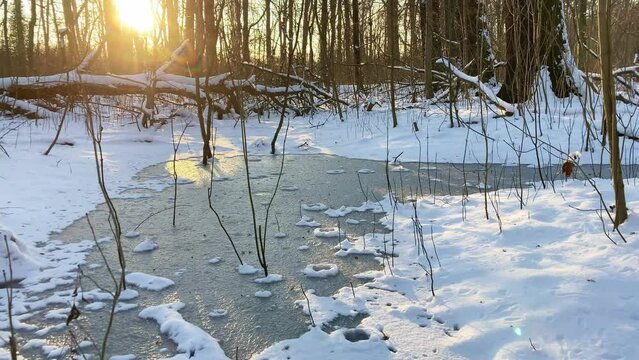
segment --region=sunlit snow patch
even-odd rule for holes
[[[171,286],[175,283],[169,279],[157,276],[147,274],[139,272],[132,272],[134,273],[127,274],[125,278],[127,284],[129,284],[145,289],[155,291],[159,291]]]

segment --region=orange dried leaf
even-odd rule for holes
[[[563,164],[562,168],[562,172],[565,176],[566,177],[570,177],[572,174],[574,166],[574,164],[572,161],[568,160]]]

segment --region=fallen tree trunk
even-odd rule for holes
[[[516,114],[516,107],[515,105],[505,101],[497,96],[491,88],[485,84],[476,76],[471,76],[466,74],[454,66],[446,59],[441,58],[436,61],[436,64],[440,64],[451,72],[457,78],[476,87],[479,91],[485,95],[487,99],[494,103],[497,106],[509,114]]]
[[[10,111],[15,114],[24,116],[29,119],[50,118],[55,118],[59,116],[59,113],[52,111],[25,101],[16,99],[5,94],[5,95],[0,94],[0,110]]]
[[[0,91],[4,91],[9,96],[16,99],[38,99],[54,97],[58,95],[68,95],[77,94],[82,91],[89,95],[96,95],[109,96],[133,94],[147,95],[149,80],[147,74],[120,75],[109,74],[101,75],[80,72],[75,70],[66,73],[37,77],[0,78]],[[225,95],[229,95],[235,91],[241,91],[254,95],[275,96],[292,95],[304,92],[302,86],[276,87],[254,84],[254,78],[243,80],[224,80],[229,74],[224,74],[210,78],[208,84],[202,87],[203,92]],[[195,79],[184,76],[168,74],[161,74],[155,80],[155,93],[171,94],[196,99],[196,92]],[[204,79],[200,79],[201,83],[205,84]]]
[[[167,69],[184,50],[189,43],[185,41],[173,53],[168,61],[153,72],[127,75],[105,74],[96,74],[86,71],[91,62],[100,51],[102,46],[90,52],[76,68],[67,72],[45,76],[15,77],[0,78],[0,94],[4,94],[5,99],[0,102],[5,109],[14,109],[16,113],[33,115],[34,105],[27,102],[16,102],[16,100],[41,99],[53,99],[57,96],[68,96],[82,93],[92,96],[145,95],[148,103],[150,95],[169,94],[189,98],[197,101],[213,94],[227,97],[230,103],[234,103],[237,92],[243,92],[255,96],[264,96],[272,98],[279,96],[289,96],[309,92],[320,97],[331,98],[331,94],[318,92],[312,87],[300,85],[286,86],[269,86],[257,84],[254,77],[238,80],[230,79],[230,72],[210,77],[196,78],[166,73]],[[227,112],[225,105],[212,104],[216,111]],[[143,104],[144,112],[153,112],[148,108],[149,104]],[[201,85],[198,91],[196,80]]]

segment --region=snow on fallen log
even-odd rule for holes
[[[515,105],[507,102],[499,98],[493,91],[490,87],[480,81],[479,77],[475,76],[471,76],[466,74],[453,65],[446,59],[441,58],[436,61],[436,64],[440,64],[450,71],[454,76],[465,82],[473,85],[479,89],[488,99],[494,103],[500,108],[507,112],[507,113],[514,114],[516,113],[516,109]]]
[[[0,94],[0,110],[8,110],[16,114],[21,115],[29,119],[50,118],[55,118],[60,117],[58,113],[30,103],[26,101],[20,100],[10,97],[6,95]]]
[[[86,94],[110,96],[136,94],[147,95],[149,79],[147,74],[118,75],[112,74],[82,74],[75,70],[69,72],[46,76],[14,77],[0,78],[0,91],[4,91],[10,96],[17,99],[32,99],[49,98],[58,95],[71,95],[78,94],[82,89]],[[255,79],[233,80],[224,80],[228,75],[224,74],[221,76],[211,77],[207,85],[204,78],[200,78],[202,91],[200,98],[205,97],[203,92],[228,95],[238,90],[254,95],[276,96],[291,95],[303,92],[304,86],[274,87],[255,84]],[[196,93],[195,78],[169,74],[161,74],[156,78],[155,87],[155,92],[183,96],[193,99],[197,98]]]

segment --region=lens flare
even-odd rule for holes
[[[115,0],[119,19],[124,26],[133,30],[139,33],[150,33],[155,23],[154,7],[153,5],[152,0]]]

